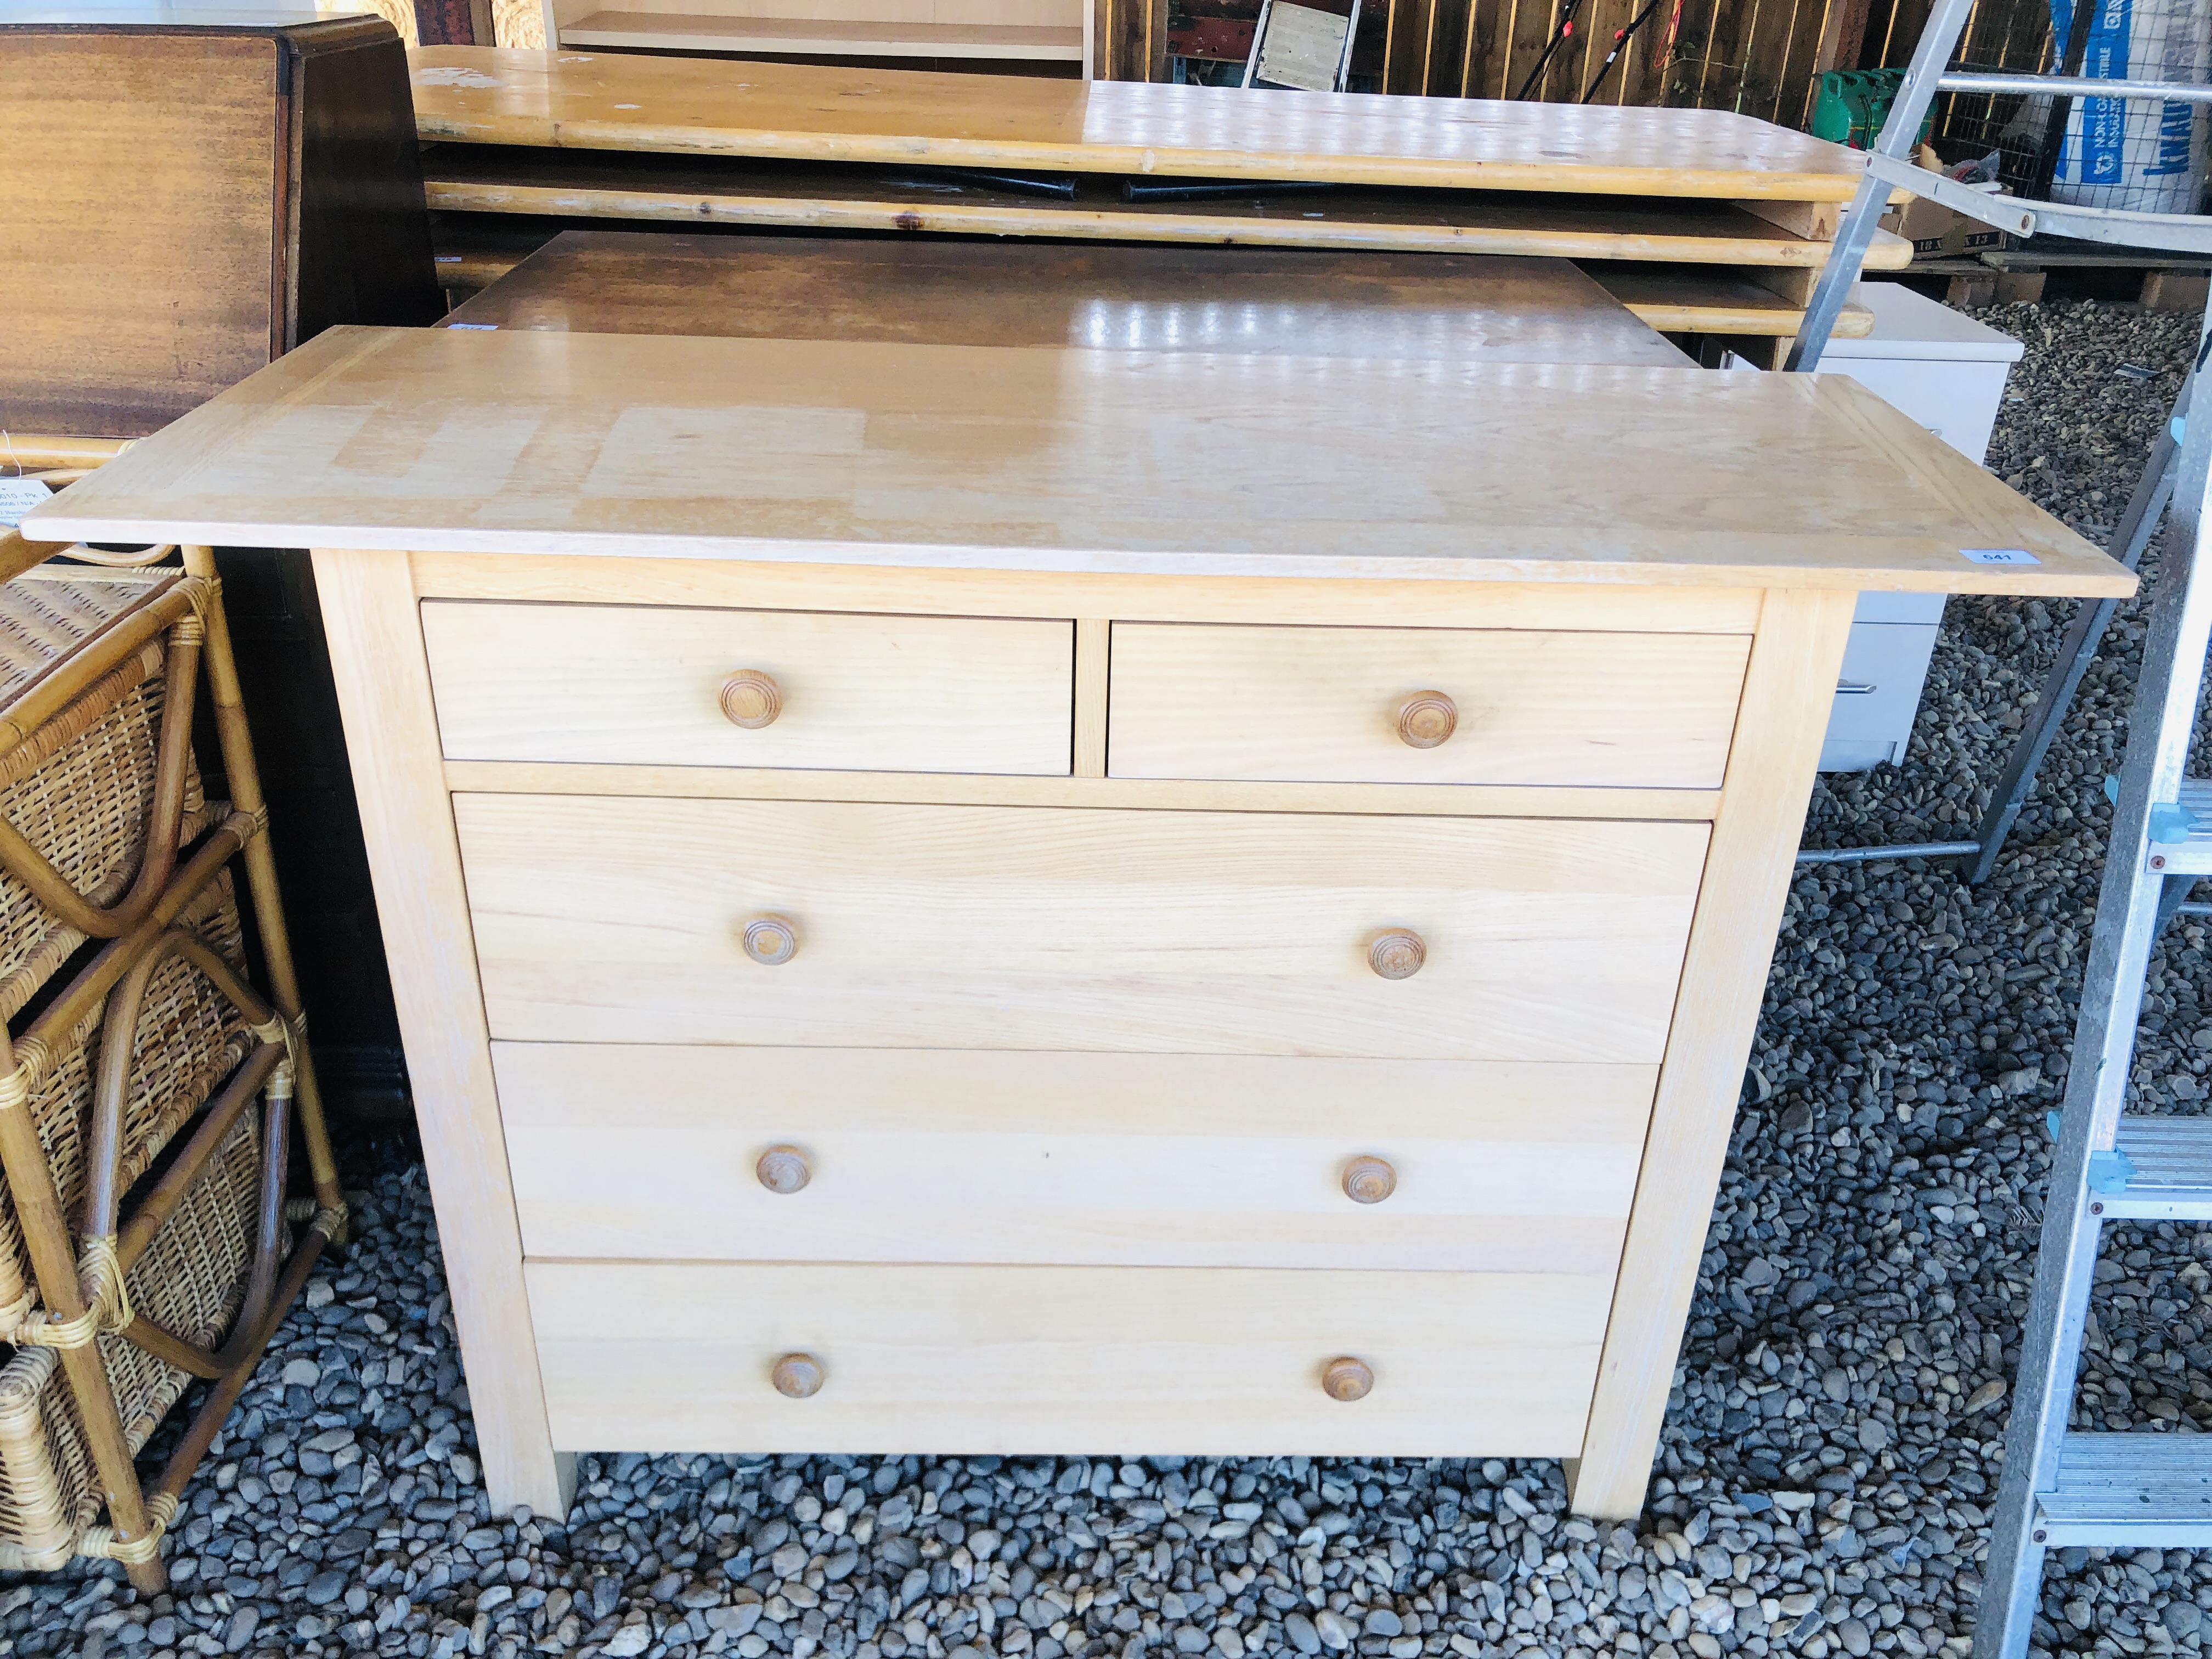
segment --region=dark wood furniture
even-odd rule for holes
[[[9,335],[0,357],[0,423],[15,432],[134,439],[151,433],[334,324],[429,325],[445,311],[433,265],[404,49],[390,23],[362,15],[297,22],[246,5],[187,25],[103,10],[98,21],[0,23],[0,141],[10,160],[8,208],[0,213],[0,306]],[[218,553],[248,703],[264,737],[264,774],[303,984],[332,1093],[354,1109],[404,1100],[397,1030],[312,580],[305,553]]]
[[[347,17],[292,24],[0,23],[0,146],[10,158],[8,211],[0,216],[0,308],[9,316],[9,348],[0,355],[0,408],[17,429],[129,438],[149,433],[334,323],[429,324],[443,311],[432,270],[404,48],[380,18]]]

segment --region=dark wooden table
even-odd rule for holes
[[[578,231],[563,233],[447,317],[447,325],[601,333],[638,333],[1577,364],[1683,367],[1690,361],[1569,263],[1555,259],[1103,244],[989,243]]]

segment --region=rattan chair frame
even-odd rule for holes
[[[189,1481],[325,1247],[344,1244],[348,1217],[324,1118],[267,831],[267,816],[211,548],[181,549],[185,575],[170,589],[193,608],[202,636],[191,642],[194,669],[206,685],[231,798],[230,809],[148,897],[134,892],[111,910],[87,905],[104,931],[79,930],[107,941],[17,1042],[0,1031],[0,1173],[9,1183],[42,1306],[42,1341],[56,1351],[107,1507],[108,1525],[88,1529],[76,1553],[119,1559],[142,1593],[166,1588],[159,1544]],[[246,1012],[262,1042],[204,1111],[180,1152],[127,1221],[117,1213],[130,1023],[155,967],[181,952]],[[122,1282],[257,1093],[264,1099],[264,1176],[258,1233],[242,1308],[220,1348],[204,1349],[136,1316],[122,1319]],[[119,1043],[103,1043],[94,1131],[94,1188],[79,1243],[55,1188],[27,1111],[24,1074],[40,1062],[49,1035],[71,1030],[106,1001],[108,1026],[126,1034]],[[214,1384],[149,1491],[141,1481],[94,1337],[106,1328]],[[187,903],[235,857],[242,864],[271,996],[264,1003],[216,953],[173,925]],[[22,731],[0,725],[0,761],[153,635],[117,651],[118,641],[181,625],[166,616],[116,628],[31,689],[10,713]],[[286,1156],[295,1115],[315,1194],[300,1242],[284,1259]],[[52,462],[82,471],[122,449],[97,441],[15,439],[15,456],[35,460],[40,445],[67,447]],[[0,537],[0,580],[73,549],[26,541],[11,531]],[[171,723],[188,732],[192,699],[175,696],[164,710],[164,756]],[[0,838],[0,861],[31,885]]]

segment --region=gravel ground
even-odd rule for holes
[[[1267,1654],[1644,1656],[1959,1656],[1966,1648],[2047,1163],[2043,1114],[2059,1101],[2095,889],[2105,803],[2142,630],[2133,606],[2091,674],[2004,864],[1982,890],[1911,862],[1808,873],[1792,897],[1645,1518],[1595,1527],[1566,1515],[1558,1467],[1534,1462],[641,1457],[586,1457],[570,1523],[488,1514],[421,1170],[403,1146],[355,1149],[362,1245],[311,1286],[195,1485],[173,1536],[173,1594],[140,1604],[112,1569],[83,1568],[0,1593],[1,1653],[271,1653],[712,1655],[872,1659]],[[1983,313],[2029,344],[1991,461],[2018,485],[2100,538],[2174,391],[2194,319],[2056,305]],[[1948,836],[1969,823],[2069,614],[2065,604],[1954,600],[1918,734],[1905,766],[1830,781],[1816,797],[1809,838],[1834,845]],[[2085,1425],[2196,1431],[2212,1418],[2209,1251],[2183,1228],[2116,1227],[2078,1414]],[[2068,1550],[2052,1568],[2039,1647],[2132,1655],[2197,1650],[2212,1576],[2197,1557]],[[2198,1110],[2212,1054],[2212,988],[2201,927],[2171,930],[2154,963],[2136,1077],[2145,1110]]]

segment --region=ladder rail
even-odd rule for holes
[[[2170,509],[2177,533],[2170,538],[2153,605],[2118,786],[2045,1204],[2033,1291],[2026,1320],[1974,1641],[1976,1659],[2019,1659],[2026,1653],[2038,1607],[2051,1528],[2039,1526],[2040,1498],[2058,1483],[2106,1209],[2092,1186],[2094,1159],[2115,1149],[2131,1069],[2149,955],[2161,923],[2169,878],[2149,864],[2154,808],[2179,796],[2212,639],[2212,569],[2199,556],[2212,469],[2212,418],[2186,422]]]

